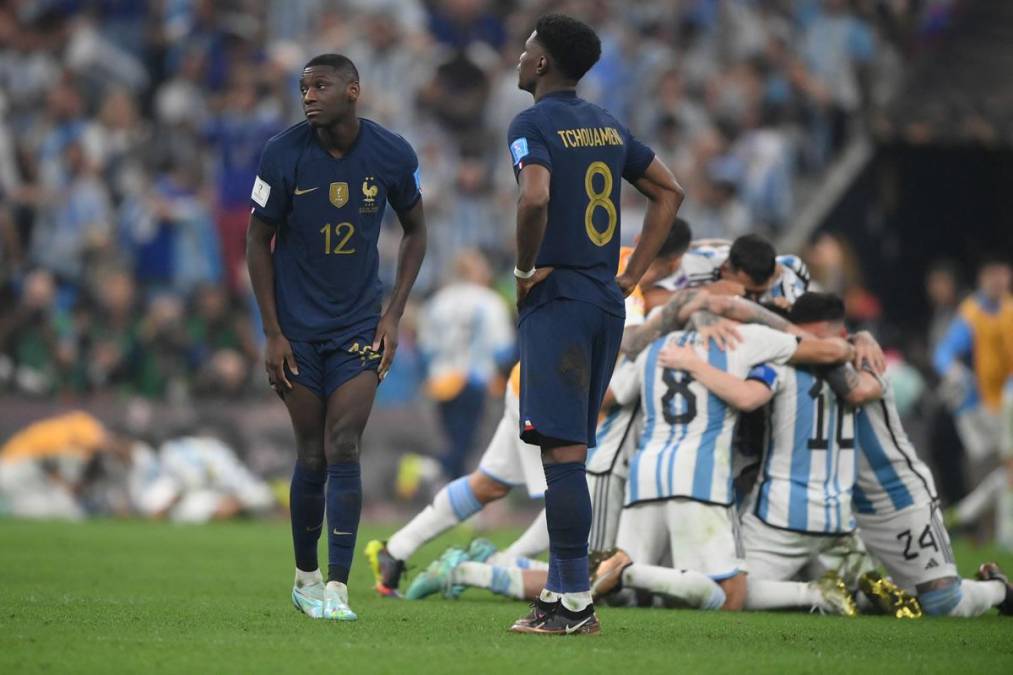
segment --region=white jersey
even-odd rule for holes
[[[797,345],[796,337],[762,326],[748,324],[740,327],[742,341],[734,350],[722,351],[711,342],[705,346],[694,331],[681,331],[658,339],[637,359],[636,378],[613,389],[618,402],[626,402],[641,396],[644,414],[643,431],[629,468],[626,504],[677,497],[685,497],[704,502],[726,505],[733,503],[731,445],[737,412],[685,372],[659,367],[658,362],[659,352],[669,340],[691,345],[715,367],[744,379],[756,365],[767,363],[785,363],[795,352]]]
[[[639,436],[640,402],[638,396],[634,399],[613,407],[599,420],[596,432],[596,447],[589,448],[586,466],[588,474],[599,475],[611,473],[624,452],[631,444],[635,444]],[[614,393],[618,389],[624,390],[630,388],[628,383],[636,380],[636,362],[623,357],[615,369],[609,384]]]
[[[681,265],[676,273],[660,282],[659,286],[672,291],[684,288],[709,284],[720,280],[720,268],[727,258],[730,250],[730,243],[709,243],[705,245],[694,245],[683,257]],[[808,290],[810,285],[810,277],[807,267],[797,255],[782,255],[776,257],[777,266],[774,279],[769,290],[760,300],[765,301],[782,297],[793,303],[797,298]]]
[[[918,456],[903,427],[896,406],[893,389],[888,381],[883,381],[884,394],[882,399],[865,405],[856,419],[856,438],[859,451],[857,479],[853,497],[856,511],[862,514],[889,514],[914,506],[923,506],[936,502],[937,494],[931,471]]]
[[[856,527],[851,504],[856,471],[855,434],[856,412],[842,403],[826,382],[810,371],[789,367],[779,368],[774,397],[771,401],[769,439],[752,501],[755,515],[770,526],[810,534],[840,534],[852,531]]]

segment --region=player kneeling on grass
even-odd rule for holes
[[[891,579],[904,593],[898,592],[889,580],[867,575],[860,582],[861,591],[884,612],[902,618],[915,618],[921,614],[966,617],[978,616],[996,606],[1003,615],[1013,614],[1013,593],[1006,577],[994,562],[979,567],[978,580],[963,580],[958,576],[947,531],[942,522],[933,476],[916,452],[902,425],[891,384],[868,369],[857,371],[850,368],[833,370],[827,378],[830,385],[847,404],[858,406],[854,418],[854,442],[858,453],[853,502],[859,535],[872,555],[884,565]],[[820,320],[808,321],[801,327],[820,337],[843,335],[843,304],[831,296],[813,295],[810,299],[829,306],[832,314]],[[908,593],[917,595],[918,603],[907,602]]]

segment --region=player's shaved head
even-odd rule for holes
[[[353,62],[346,56],[332,53],[318,55],[304,65],[304,70],[318,66],[324,66],[332,68],[349,81],[359,82],[359,74],[357,69]]]

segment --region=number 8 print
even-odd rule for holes
[[[595,161],[589,165],[585,174],[585,189],[589,202],[585,210],[585,225],[587,233],[592,242],[599,247],[604,246],[612,240],[618,221],[618,213],[615,206],[610,197],[613,185],[613,177],[608,165],[600,161]],[[608,217],[608,224],[604,231],[598,231],[593,222],[594,211],[599,208],[605,209]],[[593,180],[596,175],[602,176],[604,180],[603,188],[599,193],[594,190]]]

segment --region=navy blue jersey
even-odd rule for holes
[[[623,296],[614,280],[618,266],[620,243],[620,177],[630,181],[639,180],[653,159],[655,154],[638,140],[607,111],[578,97],[570,91],[546,94],[536,104],[517,115],[510,126],[508,140],[516,175],[527,165],[538,164],[546,167],[551,173],[547,229],[536,259],[536,267],[552,266],[556,270],[545,281],[533,288],[521,311],[529,310],[558,297],[590,302],[617,316],[624,316]]]
[[[360,132],[354,143],[343,158],[333,158],[320,144],[312,127],[304,120],[267,141],[251,197],[252,213],[278,229],[273,257],[276,302],[280,327],[286,338],[303,341],[318,341],[351,332],[378,321],[383,290],[379,280],[377,241],[387,201],[399,213],[411,209],[421,197],[417,156],[405,139],[369,120],[360,119]]]

